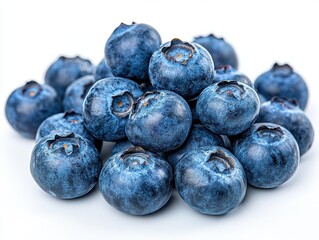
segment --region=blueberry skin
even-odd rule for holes
[[[104,165],[99,178],[99,189],[106,201],[112,206],[122,212],[134,215],[144,215],[152,213],[158,210],[166,204],[171,197],[172,189],[173,173],[170,165],[158,155],[144,150],[144,149],[138,147],[128,148],[128,151],[119,152],[108,159]]]
[[[175,185],[178,192],[184,201],[192,208],[200,213],[212,215],[220,215],[225,214],[242,202],[246,193],[247,183],[244,170],[240,163],[234,155],[226,149],[218,146],[210,147],[201,148],[191,151],[180,160],[175,169]]]
[[[97,81],[101,79],[107,78],[110,77],[114,77],[113,73],[112,73],[110,68],[109,67],[106,63],[106,60],[103,58],[96,68],[94,74],[96,82]]]
[[[129,141],[133,143],[133,145],[140,146],[153,152],[165,152],[174,150],[181,146],[186,139],[192,124],[192,114],[190,108],[185,100],[180,96],[173,92],[165,90],[159,90],[152,92],[148,92],[141,98],[137,102],[134,109],[131,113],[126,124],[125,131]]]
[[[268,71],[262,74],[255,80],[254,84],[256,91],[262,95],[266,100],[270,100],[274,97],[277,96],[286,98],[291,99],[295,98],[299,103],[300,108],[303,110],[305,109],[308,101],[308,88],[304,80],[298,73],[294,72],[293,68],[287,64],[281,65],[275,63],[272,68]]]
[[[42,85],[34,81],[29,81],[23,86],[18,88],[12,92],[8,98],[6,103],[5,110],[6,117],[10,125],[18,132],[23,136],[27,138],[34,139],[36,135],[37,130],[42,121],[48,117],[59,112],[63,111],[61,103],[56,92],[53,88],[46,84]]]
[[[212,34],[209,35],[205,37],[204,36],[196,37],[193,42],[197,43],[203,46],[210,54],[211,55],[215,65],[215,69],[222,65],[231,65],[233,68],[238,69],[238,60],[237,55],[233,47],[227,42],[222,38],[219,38]]]
[[[74,81],[86,75],[92,75],[94,71],[94,66],[90,60],[84,59],[78,56],[69,58],[64,56],[60,56],[56,61],[52,63],[45,74],[45,83],[53,87],[57,92],[62,101],[66,88]]]
[[[140,83],[148,79],[148,71],[149,61],[153,53],[161,44],[161,38],[158,32],[151,26],[144,24],[137,24],[133,22],[132,25],[127,25],[122,23],[116,28],[107,41],[105,47],[105,59],[112,72],[115,76],[128,78]]]
[[[300,160],[300,155],[298,145],[291,133],[286,129],[279,125],[271,123],[257,123],[244,133],[236,137],[236,139],[232,141],[234,155],[237,157],[246,171],[248,184],[258,188],[273,188],[282,184],[291,178],[296,171]]]
[[[76,134],[63,132],[56,134],[51,134],[43,138],[37,142],[32,152],[30,167],[31,173],[35,181],[44,191],[57,198],[64,199],[71,199],[80,197],[88,193],[97,183],[101,167],[101,163],[99,159],[99,155],[95,147],[92,142]]]
[[[289,130],[296,140],[298,144],[301,156],[309,150],[312,145],[314,138],[314,130],[312,125],[310,121],[304,112],[298,107],[298,103],[294,100],[290,100],[282,98],[275,97],[270,101],[268,101],[262,104],[260,109],[260,113],[256,122],[269,122],[277,124],[282,126]]]
[[[230,65],[220,65],[215,71],[215,75],[213,79],[214,84],[215,83],[225,80],[232,80],[244,83],[248,85],[253,88],[254,86],[251,80],[244,74],[240,72],[236,69],[234,68]]]
[[[97,81],[91,88],[85,98],[83,104],[83,113],[84,123],[86,127],[93,136],[101,140],[108,141],[118,141],[126,138],[125,129],[125,125],[129,115],[133,108],[134,102],[144,94],[138,85],[138,84],[128,79],[117,77],[112,77]]]
[[[149,69],[149,77],[152,84],[156,89],[168,90],[173,91],[186,98],[196,97],[203,89],[213,83],[212,78],[213,78],[214,64],[210,55],[200,44],[184,42],[176,38],[162,45],[158,50],[154,52],[150,60]]]
[[[246,130],[254,123],[258,116],[260,106],[260,102],[257,94],[252,88],[245,84],[234,81],[222,81],[204,89],[200,95],[196,105],[196,111],[201,123],[207,128],[213,132],[222,135],[236,135]]]
[[[55,133],[66,132],[67,130],[76,134],[93,142],[97,148],[97,149],[101,148],[101,141],[98,140],[91,135],[84,125],[84,121],[82,115],[72,111],[69,112],[59,113],[51,116],[42,122],[38,129],[36,136],[36,141],[38,141],[42,138],[50,134]]]
[[[205,147],[220,146],[224,147],[224,143],[222,138],[221,136],[210,131],[202,125],[200,124],[194,124],[191,129],[187,138],[183,145],[181,147],[174,151],[170,152],[167,153],[167,160],[175,170],[175,167],[182,157],[191,151],[197,149],[201,147]]]
[[[89,90],[93,85],[95,82],[95,77],[92,75],[87,75],[76,80],[67,87],[63,100],[63,104],[64,110],[65,112],[70,111],[74,111],[80,114],[82,113],[82,107],[84,99]]]

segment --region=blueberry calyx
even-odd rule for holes
[[[125,155],[126,154],[138,153],[143,152],[141,153],[146,153],[146,150],[143,148],[139,146],[132,146],[130,147],[126,150],[125,150],[121,156]]]
[[[116,115],[121,118],[128,116],[133,109],[134,107],[134,100],[132,94],[129,92],[123,92],[123,93],[113,96],[112,97],[112,112]]]
[[[120,27],[128,27],[136,24],[136,22],[132,21],[132,23],[131,24],[127,24],[122,22],[120,23]]]
[[[158,94],[156,95],[160,94],[160,92],[156,90],[152,91],[149,91],[145,92],[142,96],[137,99],[137,100],[133,105],[132,114],[134,114],[138,112],[140,108],[138,107],[142,104],[143,107],[147,107],[149,105],[149,101],[152,101],[157,98],[155,97],[153,98],[145,101],[142,103],[140,103],[148,97],[148,96]]]
[[[217,88],[216,89],[216,93],[220,94],[224,94],[224,93],[239,100],[243,99],[246,94],[246,92],[244,86],[237,81],[231,80],[232,81],[225,80],[217,83],[216,84]]]
[[[68,58],[64,56],[60,56],[58,59],[63,61],[67,59]]]
[[[274,96],[276,97],[271,98],[271,104],[276,103],[280,104],[281,106],[285,108],[292,109],[298,107],[299,107],[299,102],[294,98],[290,99],[282,97]]]
[[[289,64],[285,64],[281,65],[277,63],[275,63],[272,68],[271,71],[274,72],[275,75],[288,76],[292,74],[293,73],[293,69]]]
[[[167,60],[173,60],[174,62],[178,62],[183,65],[187,65],[188,61],[192,58],[195,52],[195,50],[194,46],[187,42],[183,42],[183,41],[177,38],[171,39],[170,46],[161,48],[161,51],[164,55]]]
[[[76,64],[80,71],[86,71],[88,66],[85,65],[88,64],[92,65],[91,64],[90,60],[81,58],[81,57],[77,55],[73,57],[60,56],[57,60],[63,62],[60,64],[72,65]],[[84,63],[86,64],[83,64]]]
[[[66,132],[68,133],[63,133],[55,134],[53,138],[47,140],[47,142],[49,146],[49,148],[54,150],[56,150],[54,151],[63,149],[66,155],[71,155],[71,154],[76,151],[74,150],[80,147],[78,140],[73,132]]]
[[[119,26],[116,28],[115,32],[117,32],[119,34],[123,34],[129,29],[133,26],[137,24],[134,22],[131,23],[133,24],[128,24],[121,22]]]
[[[130,167],[132,166],[143,165],[145,166],[149,164],[149,160],[148,162],[150,156],[148,155],[146,150],[139,146],[134,146],[129,148],[120,155],[120,159],[121,159]]]
[[[138,101],[143,99],[147,97],[145,96],[156,94],[160,94],[160,92],[156,90],[152,90],[154,91],[149,91],[145,92],[142,96],[138,98]]]
[[[69,121],[70,122],[75,124],[79,122],[78,119],[72,118],[75,116],[79,116],[79,114],[73,110],[72,110],[65,112],[63,116],[63,118]]]
[[[201,36],[195,37],[195,40],[202,38],[206,38],[207,37],[215,39],[224,41],[224,38],[222,37],[218,37],[216,36],[212,33],[208,34],[210,35],[205,36]]]
[[[233,69],[234,68],[230,65],[220,65],[216,70],[217,73],[228,73],[232,71]]]
[[[283,130],[279,127],[275,127],[264,125],[262,125],[258,127],[256,131],[258,136],[262,138],[269,139],[274,139],[272,140],[277,141],[281,140],[284,134]]]
[[[211,33],[211,34],[208,35],[208,37],[214,38],[220,40],[224,40],[224,38],[222,37],[218,37]]]
[[[72,57],[60,56],[59,59],[60,60],[64,61],[69,60],[73,60],[78,59],[81,57],[77,55],[78,56]]]
[[[207,163],[211,163],[215,165],[213,165],[213,169],[215,172],[224,173],[228,173],[230,170],[235,168],[235,163],[233,159],[227,155],[224,151],[220,150],[214,150],[209,154],[208,158]]]
[[[38,95],[42,90],[42,86],[37,82],[33,80],[29,81],[22,87],[22,94],[24,95],[32,98]]]

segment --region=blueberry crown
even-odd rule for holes
[[[119,26],[115,29],[113,33],[120,34],[122,34],[127,30],[129,29],[133,26],[137,24],[135,22],[132,22],[132,24],[126,24],[122,22],[121,22]]]
[[[47,142],[49,149],[58,150],[64,149],[65,154],[70,155],[77,149],[80,148],[79,140],[75,135],[73,132],[69,132],[65,133],[61,133],[55,134],[53,138],[48,139]]]
[[[65,119],[71,123],[74,124],[78,124],[76,123],[82,122],[82,115],[78,113],[73,110],[71,110],[66,112],[65,112],[63,116],[63,119]]]
[[[174,62],[178,62],[183,65],[187,65],[188,61],[192,58],[195,52],[195,47],[191,44],[187,42],[184,42],[177,38],[173,38],[175,39],[172,39],[169,46],[165,47],[162,48],[161,51],[164,55],[167,60],[173,60]],[[177,53],[177,55],[172,53],[174,50],[183,50],[183,52],[179,51]]]
[[[63,116],[63,118],[67,118],[69,116],[80,116],[82,115],[78,113],[73,110],[69,110],[71,111],[66,111]]]
[[[241,84],[237,81],[231,80],[226,80],[216,83],[216,93],[221,94],[227,93],[226,94],[239,100],[243,99],[246,94],[246,90],[243,84]]]
[[[145,149],[139,146],[132,146],[130,147],[121,154],[121,156],[124,156],[125,154],[140,153],[145,153],[146,155],[147,151]]]
[[[119,156],[122,161],[129,166],[138,166],[136,165],[143,166],[147,166],[149,163],[150,156],[149,155],[146,150],[145,151],[142,147],[136,146],[134,146],[129,148],[125,151]]]
[[[90,63],[91,65],[91,61],[87,59],[85,59],[77,55],[75,57],[71,57],[61,56],[57,59],[60,61],[68,63],[72,63],[74,62],[78,64],[83,62],[83,61],[87,63]]]
[[[276,97],[271,98],[270,103],[271,101],[271,104],[275,103],[279,104],[283,107],[291,109],[298,107],[299,107],[299,103],[295,98],[289,99],[288,98],[275,96]]]
[[[37,82],[33,80],[32,81],[28,81],[22,88],[22,94],[26,94],[31,97],[34,97],[40,93],[38,92],[41,92],[43,88],[42,88],[41,84],[40,84]]]
[[[214,164],[214,171],[215,171],[222,173],[226,173],[230,171],[228,170],[234,169],[236,165],[234,159],[227,154],[226,153],[226,152],[220,149],[216,150],[213,150],[210,154],[207,161],[205,162]]]
[[[208,34],[210,35],[205,36],[201,36],[195,37],[195,40],[203,38],[210,38],[224,41],[224,38],[222,37],[218,37],[212,33]]]
[[[258,127],[256,131],[257,134],[260,138],[265,139],[276,141],[277,141],[281,140],[283,135],[284,135],[284,132],[281,127],[277,126],[262,125]]]
[[[286,64],[281,65],[277,63],[275,63],[272,68],[271,71],[276,75],[288,76],[292,74],[293,73],[293,69],[290,65]]]
[[[125,27],[129,26],[134,25],[137,23],[135,22],[133,20],[131,24],[127,24],[122,22],[120,24],[121,27]]]
[[[59,60],[65,61],[74,60],[81,59],[81,57],[77,55],[78,56],[72,57],[61,56],[60,55]]]
[[[153,91],[149,91],[145,92],[142,96],[138,98],[136,102],[134,102],[132,112],[131,110],[132,114],[133,114],[138,112],[141,106],[140,105],[144,106],[144,107],[148,106],[151,101],[153,101],[153,99],[157,100],[157,98],[155,97],[150,99],[146,99],[149,98],[153,95],[159,95],[162,93],[159,91],[155,90]],[[145,101],[142,104],[142,102],[144,99]]]
[[[134,100],[133,96],[130,92],[126,91],[114,96],[112,96],[112,104],[111,109],[113,113],[117,116],[121,118],[127,117],[131,112],[134,108],[135,101]]]
[[[234,69],[231,65],[220,65],[216,70],[217,73],[229,73],[235,70]]]

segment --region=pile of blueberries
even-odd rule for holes
[[[272,68],[258,77],[254,83],[245,75],[238,71],[238,60],[233,47],[223,39],[211,35],[195,38],[193,42],[186,42],[176,38],[162,45],[159,33],[150,25],[133,23],[129,25],[121,23],[106,41],[104,58],[96,68],[89,60],[78,57],[71,58],[60,56],[47,70],[44,84],[31,81],[12,92],[7,101],[5,110],[7,119],[13,128],[26,137],[36,139],[36,144],[32,153],[30,167],[33,178],[44,191],[57,198],[70,199],[81,197],[91,191],[97,183],[100,191],[107,202],[116,209],[132,215],[144,215],[152,213],[163,207],[169,200],[175,187],[182,199],[193,209],[203,214],[216,215],[224,214],[240,204],[245,196],[248,184],[257,188],[275,188],[290,179],[297,170],[301,156],[307,152],[312,145],[314,134],[313,126],[304,112],[308,99],[308,89],[303,78],[288,65],[274,64]],[[101,159],[100,154],[103,141],[115,142],[110,159]]]

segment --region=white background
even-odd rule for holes
[[[319,134],[318,123],[319,118],[317,106],[319,102],[318,86],[319,76],[318,66],[319,46],[318,28],[319,18],[317,1],[224,1],[133,1],[66,1],[0,0],[0,165],[0,239],[151,239],[319,239],[318,226],[319,202],[319,157],[317,137],[310,152],[305,155],[295,176],[281,187],[271,190],[261,190],[250,188],[243,203],[227,215],[219,217],[201,215],[195,212],[182,202],[176,192],[166,207],[157,213],[143,217],[130,216],[117,211],[107,204],[97,190],[85,197],[75,200],[66,201],[54,199],[40,189],[33,180],[29,171],[30,156],[34,142],[21,137],[10,128],[4,116],[4,107],[7,96],[17,87],[32,79],[42,82],[47,67],[60,55],[74,56],[78,54],[91,60],[96,64],[102,59],[105,42],[113,30],[120,22],[129,23],[133,21],[151,25],[159,31],[164,42],[176,37],[189,41],[195,36],[208,34],[212,32],[219,36],[224,36],[235,48],[239,56],[240,70],[254,80],[259,74],[270,68],[275,61],[282,63],[289,62],[306,80],[310,89],[310,98],[306,112],[313,123],[317,135]]]

